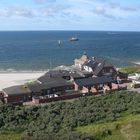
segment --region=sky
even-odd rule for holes
[[[102,30],[123,31],[140,31],[140,0],[0,0],[0,31],[7,30],[45,30]]]

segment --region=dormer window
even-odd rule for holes
[[[98,68],[101,64],[100,62],[98,65]]]

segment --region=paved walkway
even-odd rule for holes
[[[123,83],[125,84],[120,84],[120,86],[127,86],[127,91],[132,91],[140,93],[140,88],[131,88],[130,85],[132,83]]]

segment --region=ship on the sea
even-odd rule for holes
[[[80,40],[76,37],[73,37],[69,40],[72,41],[78,41]]]

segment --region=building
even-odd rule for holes
[[[75,66],[80,67],[78,68],[82,69],[83,64],[89,60],[89,58],[87,54],[85,52],[79,59],[75,59],[74,62]]]
[[[131,82],[132,79],[129,79],[128,74],[127,73],[123,73],[118,71],[117,78],[118,83],[122,84],[120,83],[126,83]]]
[[[30,99],[31,101],[31,92],[29,88],[27,86],[23,85],[17,85],[19,86],[14,86],[3,89],[2,92],[3,95],[1,96],[3,97],[2,100],[4,103],[10,103],[17,104],[29,101]]]
[[[52,97],[56,97],[68,92],[69,91],[73,90],[74,88],[74,84],[70,81],[64,80],[66,79],[58,78],[49,78],[44,80],[46,81],[43,83],[39,83],[29,84],[28,87],[30,90],[32,94],[32,98],[34,96],[43,96]]]
[[[84,70],[91,73],[93,72],[98,64],[99,63],[95,62],[95,60],[89,60],[85,62],[82,66],[82,70]]]
[[[38,82],[41,83],[45,83],[49,80],[47,79],[56,78],[61,78],[67,80],[72,80],[82,78],[85,76],[81,74],[79,74],[76,72],[65,70],[52,70],[50,71],[49,71],[42,76],[37,79]]]
[[[84,72],[88,72],[94,74],[92,75],[97,77],[104,76],[110,76],[114,78],[114,79],[117,78],[117,71],[113,65],[106,60],[98,58],[93,57],[91,58],[90,58],[86,55],[81,55],[83,56],[79,59],[75,59],[75,66],[77,66]]]
[[[1,97],[3,102],[6,103],[19,104],[25,102],[32,101],[32,98],[35,97],[42,97],[51,98],[61,96],[70,92],[70,91],[74,91],[74,84],[70,81],[64,80],[66,79],[58,78],[48,78],[45,83],[37,83],[39,82],[29,84],[27,85],[22,85],[9,87],[2,90]]]
[[[91,77],[82,79],[78,79],[74,81],[75,89],[77,91],[79,91],[83,93],[91,93],[89,92],[96,94],[100,92],[104,92],[114,90],[118,90],[119,87],[116,81],[110,77],[106,76],[103,76],[99,77]]]
[[[74,91],[74,86],[73,81],[76,79],[83,78],[83,75],[78,74],[78,73],[65,70],[53,70],[46,73],[46,74],[38,78],[36,82],[24,85],[16,86],[9,87],[2,90],[1,97],[4,103],[21,103],[29,101],[32,101],[32,98],[35,97],[41,97],[46,96],[44,97],[51,98],[61,96],[68,93],[72,91]]]
[[[75,65],[74,69],[70,70],[51,70],[46,73],[42,76],[37,79],[36,82],[23,85],[14,86],[3,89],[1,93],[0,92],[0,97],[4,103],[10,103],[14,104],[26,102],[31,101],[35,103],[42,103],[61,100],[70,99],[88,95],[87,93],[94,95],[100,93],[100,92],[105,93],[109,91],[116,90],[120,89],[117,83],[117,80],[123,78],[125,79],[128,75],[118,72],[117,71],[112,64],[105,60],[97,58],[91,57],[93,58],[89,58],[86,54],[82,55],[80,59],[75,59]]]

